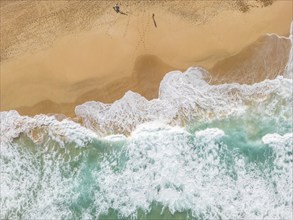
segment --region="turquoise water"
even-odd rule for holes
[[[213,121],[209,123],[191,124],[186,129],[157,123],[144,125],[127,138],[122,136],[93,139],[92,142],[82,147],[73,142],[62,145],[48,136],[44,137],[42,143],[38,144],[24,134],[1,148],[1,219],[14,219],[18,218],[31,219],[130,219],[181,219],[274,218],[287,219],[292,216],[292,132],[291,121],[283,121],[281,125],[279,118],[256,118],[247,114],[241,117],[234,117]],[[267,135],[276,133],[279,135]]]

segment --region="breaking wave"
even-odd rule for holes
[[[159,98],[148,101],[140,95],[130,91],[126,93],[124,97],[112,104],[107,104],[91,101],[76,107],[75,111],[77,116],[82,118],[84,126],[103,135],[111,133],[124,133],[128,134],[140,124],[152,121],[159,121],[167,124],[185,126],[191,123],[199,123],[205,121],[212,121],[216,119],[223,119],[228,117],[239,116],[252,111],[256,117],[273,117],[281,116],[285,119],[292,120],[291,108],[292,100],[292,79],[286,78],[280,76],[273,80],[266,80],[262,82],[251,85],[241,85],[237,83],[231,84],[213,85],[209,85],[207,81],[208,73],[204,70],[200,68],[190,68],[186,72],[182,73],[178,71],[170,72],[165,76],[160,85]]]

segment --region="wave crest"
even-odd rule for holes
[[[89,128],[103,135],[111,133],[121,133],[128,134],[139,125],[146,122],[155,121],[160,121],[167,124],[184,126],[190,123],[195,122],[209,121],[217,119],[222,119],[231,116],[240,116],[249,110],[253,110],[255,114],[264,117],[279,116],[280,114],[289,120],[292,120],[292,114],[290,114],[290,107],[292,103],[292,96],[290,95],[292,88],[292,80],[284,77],[280,76],[273,80],[266,80],[262,82],[251,85],[241,85],[237,83],[230,84],[212,85],[208,84],[209,76],[208,72],[200,68],[196,68],[192,67],[183,73],[179,71],[174,71],[166,74],[160,85],[159,97],[149,101],[140,95],[130,91],[125,94],[124,97],[112,104],[90,101],[76,107],[75,112],[78,117],[82,118],[84,126]]]
[[[46,135],[64,147],[64,143],[75,143],[80,146],[84,146],[92,141],[97,135],[91,131],[74,122],[70,120],[66,119],[59,121],[53,116],[42,115],[37,115],[33,117],[23,116],[19,115],[18,111],[11,110],[13,111],[0,112],[1,124],[1,143],[10,143],[13,139],[18,137],[22,133],[27,135],[30,139],[39,144],[43,143],[44,139]]]

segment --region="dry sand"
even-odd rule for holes
[[[211,71],[215,83],[229,82],[252,83],[268,78],[273,78],[285,67],[291,43],[286,39],[282,39],[275,36],[262,36],[267,33],[274,33],[288,37],[292,13],[292,1],[276,1],[260,0],[242,1],[122,1],[121,10],[129,15],[116,14],[112,8],[115,2],[109,1],[1,1],[1,111],[15,109],[22,114],[34,115],[40,113],[62,113],[74,117],[74,106],[90,100],[112,102],[122,97],[128,89],[138,92],[149,99],[157,97],[159,83],[167,72],[175,69],[184,70],[191,66],[201,66]],[[263,57],[270,59],[270,65],[265,68]],[[152,18],[154,12],[157,25],[155,28]]]

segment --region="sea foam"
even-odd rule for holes
[[[290,35],[289,37],[291,41],[291,47],[289,57],[288,63],[286,67],[285,76],[288,78],[293,79],[293,20],[291,23],[290,31]]]
[[[17,111],[12,111],[0,112],[1,124],[1,144],[11,143],[13,139],[18,137],[21,134],[25,134],[31,138],[35,143],[41,144],[43,140],[46,135],[52,139],[57,142],[62,146],[66,143],[74,142],[79,146],[84,146],[89,143],[95,138],[97,138],[96,134],[90,130],[85,128],[74,122],[70,120],[66,119],[59,121],[53,116],[42,115],[44,114],[33,116],[35,117],[21,116]]]
[[[155,121],[160,121],[172,125],[186,126],[191,123],[216,120],[234,116],[240,116],[248,111],[252,111],[257,115],[264,117],[274,117],[280,114],[289,120],[293,120],[290,113],[290,107],[292,104],[292,80],[279,75],[275,80],[266,80],[262,82],[251,85],[241,85],[237,83],[216,85],[209,85],[207,81],[209,77],[208,73],[204,70],[200,68],[190,68],[183,73],[176,71],[166,74],[160,85],[159,98],[148,101],[140,95],[130,91],[126,93],[124,97],[112,104],[106,104],[99,102],[88,102],[78,106],[75,109],[76,115],[82,118],[84,126],[93,130],[102,135],[117,133],[121,133],[128,134],[132,131],[139,125],[146,122]]]

